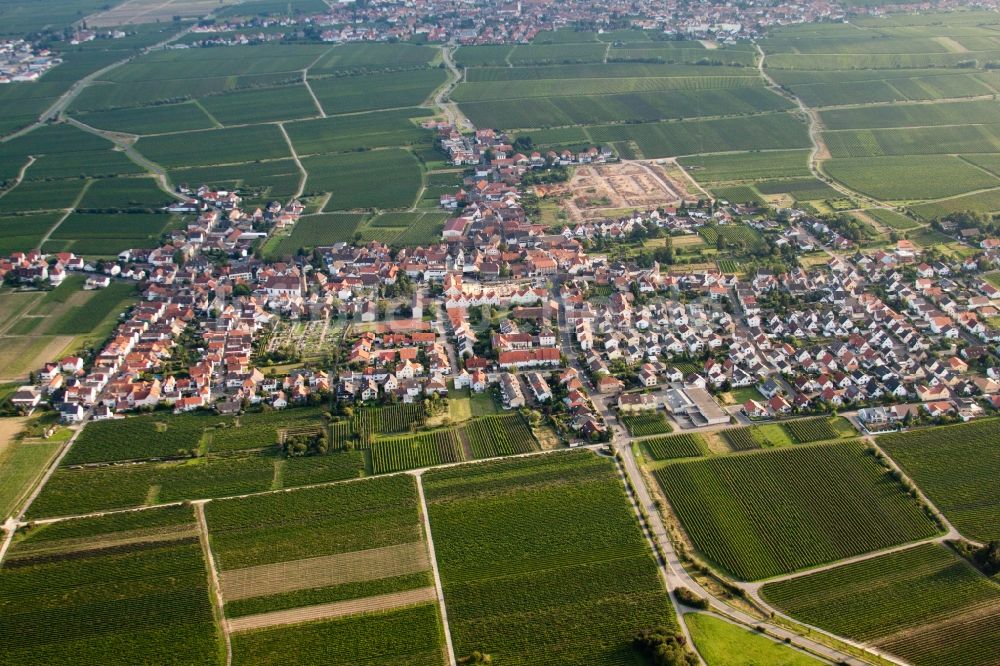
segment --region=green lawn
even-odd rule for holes
[[[0,520],[7,518],[15,512],[61,446],[62,438],[58,441],[30,442],[14,442],[0,452]]]
[[[698,651],[708,666],[813,666],[824,663],[803,653],[716,617],[701,613],[691,613],[683,616]]]

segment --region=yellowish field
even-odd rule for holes
[[[74,342],[74,336],[1,336],[0,341],[0,381],[19,381],[25,379],[29,371],[41,367],[45,362],[59,358],[64,350]]]
[[[87,23],[92,27],[98,27],[150,23],[173,20],[176,15],[184,19],[200,18],[227,4],[239,4],[238,0],[125,0],[127,1],[107,10],[88,16]]]

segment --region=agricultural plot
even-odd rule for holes
[[[704,184],[723,183],[737,181],[750,181],[780,178],[804,178],[810,175],[807,165],[808,151],[774,151],[729,155],[705,155],[685,157],[678,160],[688,173],[700,183]]]
[[[7,213],[13,213],[27,211],[38,211],[59,210],[71,208],[87,184],[86,181],[77,179],[60,181],[34,181],[24,180],[14,188],[4,193],[0,198],[0,212]]]
[[[900,231],[907,231],[919,227],[918,222],[907,216],[888,209],[867,209],[864,213],[878,222],[890,228]]]
[[[221,664],[224,650],[220,632],[214,620],[206,570],[191,507],[177,507],[131,515],[78,520],[37,528],[25,533],[8,552],[0,577],[0,628],[5,638],[4,661],[20,664],[83,663],[129,664],[134,663],[192,664]]]
[[[35,484],[40,478],[49,464],[61,447],[61,442],[37,441],[13,441],[4,446],[0,445],[0,520],[4,520],[15,514]]]
[[[622,664],[635,659],[630,640],[637,631],[656,626],[677,626],[649,549],[642,536],[611,461],[588,452],[572,452],[486,463],[428,472],[423,481],[456,655],[463,658],[476,649],[491,655],[496,662],[512,665],[550,663]]]
[[[808,443],[839,438],[842,435],[832,425],[829,418],[825,417],[819,417],[807,419],[795,420],[782,424],[797,443]]]
[[[974,664],[987,663],[1000,644],[997,620],[1000,615],[1000,586],[986,578],[943,544],[925,544],[895,553],[764,586],[761,591],[765,599],[794,618],[856,640],[868,642],[917,665]]]
[[[454,430],[449,429],[405,437],[373,440],[370,444],[372,463],[373,474],[381,474],[462,461],[464,456],[458,437]]]
[[[116,211],[138,211],[151,212],[177,200],[159,188],[155,180],[151,178],[116,178],[112,179],[99,179],[90,184],[76,208],[85,210]]]
[[[614,144],[626,158],[644,157],[653,158],[720,152],[803,148],[809,144],[806,125],[788,113],[774,113],[747,117],[621,125],[595,125],[587,129],[594,142]]]
[[[360,224],[364,221],[365,216],[361,214],[345,213],[329,213],[301,217],[293,228],[291,234],[282,238],[269,254],[276,257],[292,255],[302,248],[313,248],[321,246],[328,246],[338,242],[349,242],[353,240]]]
[[[169,173],[173,182],[179,185],[186,185],[196,189],[203,184],[224,188],[238,188],[246,206],[248,202],[262,202],[266,199],[286,200],[296,191],[301,177],[299,170],[292,159],[280,159],[257,163],[247,163],[218,166],[170,169]]]
[[[757,191],[766,196],[785,194],[792,196],[797,201],[810,201],[841,198],[842,194],[824,182],[815,178],[811,178],[788,180],[773,180],[756,184]]]
[[[1000,210],[1000,188],[988,191],[951,198],[914,206],[910,210],[919,217],[928,221],[958,212],[969,211],[985,214]]]
[[[625,425],[631,435],[637,437],[670,433],[672,428],[665,418],[664,414],[658,411],[649,413],[623,414],[619,416],[619,420]]]
[[[933,199],[952,196],[975,190],[1000,187],[1000,180],[955,156],[940,155],[930,159],[914,156],[841,159],[835,159],[825,162],[823,168],[829,175],[850,188],[876,198],[886,200]]]
[[[670,503],[696,548],[708,559],[740,579],[753,580],[785,573],[934,535],[938,529],[900,485],[870,456],[866,455],[861,441],[839,444],[807,446],[670,464],[655,473]],[[799,517],[790,523],[788,515]]]
[[[413,204],[422,183],[420,164],[411,153],[401,149],[387,149],[367,152],[305,157],[302,162],[309,175],[305,188],[307,193],[331,192],[332,196],[326,207],[326,211],[378,208],[390,209],[408,207]]]
[[[379,407],[368,407],[360,409],[356,414],[355,430],[367,435],[396,434],[411,432],[414,426],[424,419],[424,414],[422,405],[415,403],[398,403]]]
[[[748,249],[759,248],[763,242],[761,235],[756,229],[744,224],[728,224],[724,225],[709,225],[699,228],[699,233],[710,246],[716,246],[721,238],[724,245],[731,247],[744,247]]]
[[[907,127],[924,127],[936,125],[989,124],[997,122],[997,113],[1000,109],[995,101],[978,100],[965,102],[946,102],[934,104],[902,104],[887,106],[875,106],[841,109],[831,109],[820,112],[820,117],[826,130],[840,130]]]
[[[291,86],[237,91],[204,97],[200,101],[200,106],[213,118],[224,125],[243,125],[313,117],[321,115],[307,89],[302,83]]]
[[[619,121],[646,122],[714,115],[737,115],[776,111],[789,108],[789,101],[764,88],[755,87],[729,89],[685,91],[642,92],[590,96],[572,95],[528,98],[511,100],[497,99],[481,102],[460,102],[461,110],[478,126],[513,128],[554,127],[572,125],[589,125]]]
[[[126,108],[73,114],[78,121],[95,128],[141,135],[207,129],[213,128],[213,122],[199,106],[191,102],[138,108]]]
[[[754,187],[747,185],[736,185],[732,186],[717,186],[712,188],[712,192],[716,198],[725,201],[745,205],[763,205],[764,201],[761,195]]]
[[[389,664],[402,662],[412,666],[439,666],[444,658],[440,642],[439,619],[436,605],[425,603],[420,605],[387,612],[376,612],[331,620],[310,622],[275,628],[235,633],[232,638],[234,663],[273,666],[290,663],[306,666],[353,666],[360,663]]]
[[[152,247],[158,243],[162,234],[178,222],[179,218],[171,215],[146,213],[127,214],[121,213],[100,214],[86,213],[74,213],[68,217],[51,234],[49,243],[42,249],[53,250],[50,244],[55,245],[57,250],[70,249],[77,254],[109,256],[116,255],[123,250],[134,247]]]
[[[753,436],[751,427],[739,427],[724,430],[720,432],[721,436],[733,451],[747,451],[761,448],[760,443]]]
[[[328,115],[418,106],[424,103],[433,91],[445,83],[449,74],[443,69],[424,69],[411,71],[376,73],[354,76],[340,76],[317,78],[310,76],[309,83],[314,93]]]
[[[12,252],[19,251],[27,251],[38,248],[41,240],[45,234],[61,217],[62,213],[40,213],[30,215],[0,216],[0,253],[7,255]],[[4,199],[0,199],[1,205]]]
[[[998,421],[988,420],[952,426],[918,430],[879,437],[878,443],[902,468],[965,537],[981,541],[1000,539],[1000,488],[995,482],[995,472],[1000,462],[1000,449],[996,446]]]
[[[471,422],[461,428],[461,438],[467,441],[475,458],[487,458],[526,453],[537,450],[537,441],[528,425],[520,414],[507,414],[503,415],[488,416]]]
[[[409,145],[420,143],[430,143],[432,136],[430,132],[417,126],[414,120],[430,115],[430,110],[415,108],[352,115],[337,116],[300,122],[288,123],[285,127],[299,156],[314,154]]]
[[[140,138],[136,145],[137,150],[150,160],[166,167],[174,167],[227,164],[265,160],[290,158],[289,149],[279,129],[272,125],[263,125],[202,131]]]
[[[422,529],[415,481],[409,474],[390,477],[209,503],[205,508],[210,538],[219,571],[226,616],[230,619],[256,617],[258,626],[266,626],[266,614],[330,604],[431,587],[430,563]]]
[[[413,44],[352,43],[341,45],[331,49],[310,68],[310,73],[315,74],[327,72],[341,74],[352,72],[373,72],[381,70],[421,69],[427,66],[437,57],[438,53],[433,47]]]
[[[664,460],[678,458],[696,457],[707,455],[709,449],[699,434],[686,433],[671,436],[651,438],[643,441],[642,446],[653,460]]]

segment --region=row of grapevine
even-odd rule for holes
[[[440,430],[433,432],[406,437],[376,440],[371,442],[372,469],[373,473],[380,474],[461,461],[464,457],[459,440],[454,430]]]
[[[642,413],[622,414],[619,418],[633,436],[637,437],[670,433],[672,428],[666,419],[663,413],[657,412],[640,412]]]
[[[721,436],[733,451],[747,451],[761,448],[757,440],[753,437],[751,427],[747,426],[728,429],[720,431]]]
[[[506,415],[489,416],[473,421],[462,428],[463,433],[470,446],[474,458],[485,458],[527,453],[537,449],[537,442],[528,425],[520,414],[504,414]]]
[[[707,447],[700,435],[692,433],[685,433],[671,436],[651,438],[642,442],[643,446],[647,449],[651,457],[656,460],[662,460],[675,458],[696,457],[702,456],[708,453]]]
[[[423,421],[424,417],[423,407],[420,403],[405,404],[404,402],[380,407],[368,407],[360,409],[356,416],[356,427],[358,431],[374,435],[381,434],[397,434],[410,432],[415,425]]]
[[[807,419],[789,421],[783,425],[794,439],[799,443],[806,443],[834,439],[838,438],[840,434],[832,427],[827,416]]]

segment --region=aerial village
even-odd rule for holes
[[[889,248],[863,252],[830,225],[795,209],[774,214],[724,202],[675,201],[615,219],[589,219],[553,228],[532,221],[521,202],[536,189],[524,183],[528,175],[618,161],[612,150],[596,146],[578,152],[517,150],[503,133],[483,128],[465,136],[446,123],[437,123],[438,145],[452,163],[467,168],[463,186],[439,202],[450,215],[435,246],[391,248],[381,243],[337,243],[285,262],[267,262],[255,256],[256,243],[294,226],[304,210],[298,201],[244,209],[239,192],[185,187],[169,211],[189,216],[187,225],[170,233],[158,248],[124,250],[115,260],[88,261],[72,253],[15,253],[0,262],[0,279],[23,288],[54,287],[71,272],[86,275],[86,289],[103,289],[113,281],[137,282],[142,298],[126,312],[106,343],[87,357],[51,358],[10,400],[22,412],[50,406],[67,422],[107,419],[146,409],[238,411],[265,404],[277,410],[298,404],[416,402],[456,390],[491,391],[506,409],[532,408],[546,415],[567,442],[602,440],[614,413],[662,413],[684,430],[853,410],[860,425],[874,433],[924,421],[970,420],[1000,407],[1000,370],[994,360],[1000,337],[1000,290],[982,275],[1000,266],[1000,240],[971,229],[942,229],[970,247],[967,259],[926,259],[914,243],[902,239]],[[780,251],[828,253],[825,261],[778,272],[758,268],[744,274],[671,265],[671,255],[644,261],[609,257],[599,243],[653,235],[678,241],[707,226],[746,225],[760,229]]]

